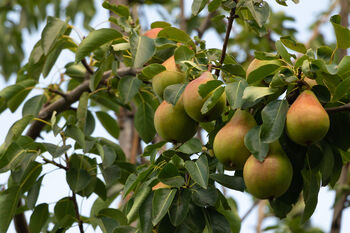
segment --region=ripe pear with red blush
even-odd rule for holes
[[[247,132],[252,128],[256,126],[256,122],[253,116],[247,111],[238,109],[228,123],[222,128],[218,132],[215,137],[213,145],[214,154],[219,161],[224,164],[225,169],[231,170],[242,169],[246,161],[250,155],[250,151],[246,148],[244,142],[244,138]]]
[[[224,92],[218,101],[213,108],[206,113],[202,115],[201,110],[206,100],[210,97],[211,93],[210,93],[203,99],[198,92],[200,85],[206,83],[211,80],[215,80],[210,72],[207,71],[203,73],[202,72],[201,76],[196,79],[191,81],[186,87],[183,93],[184,103],[184,107],[187,114],[193,119],[199,122],[205,122],[212,121],[218,118],[223,112],[225,108],[226,104],[226,96]]]
[[[295,101],[290,107],[287,113],[286,118],[286,130],[287,134],[291,140],[298,144],[306,146],[321,140],[327,133],[329,129],[330,123],[329,117],[327,113],[323,107],[318,100],[314,93],[310,90],[305,90],[299,95]]]
[[[153,28],[149,30],[144,33],[144,36],[146,36],[152,39],[156,39],[158,35],[158,33],[164,28]]]
[[[167,141],[172,142],[184,142],[190,139],[194,136],[197,131],[198,127],[198,123],[196,122],[187,115],[184,109],[183,104],[182,95],[174,107],[172,104],[171,104],[164,101],[160,104],[156,110],[154,117],[154,122],[155,128],[160,137]]]
[[[258,161],[252,154],[248,159],[245,164],[243,170],[243,178],[248,192],[252,194],[255,197],[261,199],[270,199],[279,197],[285,193],[288,189],[291,183],[293,175],[293,169],[291,163],[289,159],[285,154],[278,141],[270,144],[270,149],[268,154],[263,161]]]
[[[181,83],[185,82],[186,75],[183,73],[181,71],[175,62],[175,60],[174,56],[172,56],[162,63],[162,64],[166,69],[166,70],[159,73],[153,77],[152,82],[152,86],[154,91],[159,97],[163,98],[163,93],[166,87],[170,85]]]

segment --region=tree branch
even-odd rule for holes
[[[219,69],[222,65],[224,61],[226,55],[227,45],[228,47],[228,42],[234,19],[236,16],[235,11],[236,13],[236,7],[235,7],[231,9],[229,18],[228,19],[228,24],[226,33],[223,45],[221,57],[220,61],[220,65],[216,71],[215,70],[215,75],[218,76],[219,76],[220,72],[220,69]],[[237,0],[233,0],[236,2],[237,4]]]
[[[185,11],[185,7],[184,0],[179,0],[180,11],[179,22],[180,25],[180,29],[186,32],[186,22]]]
[[[251,207],[250,207],[246,213],[242,216],[241,221],[242,222],[244,221],[253,210],[258,204],[259,204],[260,200],[255,200]]]
[[[81,61],[83,65],[86,69],[89,74],[93,74],[94,72],[92,69],[87,63],[86,59],[85,58],[81,60],[83,61]]]
[[[79,227],[80,233],[84,233],[83,225],[83,221],[81,220],[78,206],[75,192],[73,192],[72,198],[71,198],[74,204],[75,214],[78,221],[78,225]]]
[[[346,111],[350,111],[350,103],[344,105],[333,107],[329,107],[324,109],[328,112],[337,112]]]
[[[68,93],[66,94],[66,98],[61,98],[55,102],[43,108],[39,113],[38,118],[45,120],[47,120],[51,118],[53,112],[55,111],[59,113],[69,108],[71,104],[75,102],[79,99],[83,92],[90,92],[89,84],[90,80],[85,80],[85,81]],[[38,137],[41,131],[45,124],[39,121],[34,121],[28,130],[26,135],[34,139]],[[137,70],[130,68],[122,68],[117,71],[118,76],[133,75],[137,74]],[[107,72],[103,77],[101,81],[102,84],[111,74],[111,72]]]

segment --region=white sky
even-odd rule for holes
[[[319,13],[328,9],[329,0],[300,0],[300,3],[296,5],[289,1],[290,6],[286,7],[279,6],[274,0],[267,0],[274,11],[281,10],[296,18],[296,22],[287,25],[296,27],[299,31],[297,35],[298,40],[303,42],[307,41],[310,36],[308,28],[313,21],[318,17]],[[45,202],[50,204],[51,212],[53,209],[55,201],[65,196],[69,195],[69,189],[66,183],[64,171],[57,170],[47,174],[43,181],[43,186],[37,204]],[[329,231],[332,214],[332,207],[334,199],[334,192],[329,192],[327,187],[322,187],[320,193],[317,208],[312,218],[312,223],[327,232]],[[0,141],[3,141],[9,129],[13,122],[21,118],[21,107],[14,114],[7,110],[0,115],[0,120],[2,128],[0,132]],[[43,88],[46,83],[54,82],[58,80],[59,70],[63,70],[68,58],[73,61],[74,58],[70,52],[65,52],[60,55],[59,60],[46,80],[41,80]],[[250,196],[240,192],[230,191],[229,194],[236,200],[239,210],[239,215],[243,216],[253,203]],[[96,15],[91,24],[94,27],[100,28],[108,26],[107,20],[108,14],[102,7],[98,6]],[[257,216],[257,209],[255,209],[243,223],[241,230],[242,233],[254,233]],[[222,43],[214,33],[208,31],[203,39],[207,41],[207,48],[221,48]],[[27,58],[33,46],[40,37],[40,32],[31,35],[25,34],[25,47]],[[155,12],[156,7],[145,6],[142,10],[147,17],[147,21],[149,24],[154,21],[161,20]],[[92,195],[89,199],[84,201],[80,208],[83,214],[89,216],[90,208],[97,195]],[[350,211],[346,209],[343,216],[342,233],[346,233],[346,229],[350,229],[350,223],[344,220],[350,218]],[[326,39],[329,41],[334,40],[333,33],[330,23],[320,29],[326,33]],[[97,125],[93,135],[101,135],[114,141],[96,120]],[[264,221],[263,228],[276,223],[272,217]],[[6,183],[8,174],[0,174],[0,183]],[[47,135],[44,140],[52,142],[58,141],[51,135]],[[185,0],[188,7],[187,15],[190,11],[191,0]],[[1,78],[0,80],[0,90],[7,84]],[[79,232],[76,226],[68,231],[70,233]],[[8,233],[15,233],[12,222]],[[42,90],[35,90],[32,95],[42,94]],[[77,34],[73,31],[71,35],[79,41]],[[82,25],[81,16],[75,25]],[[78,26],[84,35],[88,33],[80,26]],[[91,227],[86,230],[87,233],[95,232]],[[46,172],[51,171],[53,167],[45,169]],[[14,83],[14,77],[9,82]],[[29,221],[29,216],[27,212],[27,218]]]

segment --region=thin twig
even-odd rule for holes
[[[41,158],[45,161],[44,162],[55,165],[56,167],[66,170],[67,170],[69,169],[65,166],[56,162],[57,161],[47,159],[43,157]]]
[[[186,22],[185,11],[185,7],[184,0],[180,0],[180,16],[179,16],[180,18],[179,19],[180,29],[186,32]]]
[[[93,74],[94,72],[90,66],[88,64],[85,58],[83,59],[81,60],[83,61],[81,61],[83,65],[86,69],[88,72],[88,73]]]
[[[66,94],[56,89],[50,88],[48,88],[48,91],[59,95],[63,97],[64,98],[66,98]]]
[[[334,107],[330,107],[324,109],[328,112],[337,112],[346,111],[350,111],[350,103],[340,106]]]
[[[231,9],[229,18],[228,19],[228,24],[226,33],[223,45],[221,57],[220,62],[220,66],[218,67],[221,67],[223,63],[226,56],[226,52],[228,44],[228,42],[233,23],[235,17],[237,17],[235,13],[236,11],[236,7],[235,7]],[[218,69],[215,71],[215,75],[218,76],[219,76],[220,72],[220,69]],[[237,0],[234,1],[237,3]]]
[[[84,233],[83,225],[83,221],[81,220],[78,206],[75,192],[73,192],[71,200],[73,201],[75,212],[76,217],[78,221],[78,225],[79,227],[80,233]]]
[[[242,222],[244,221],[253,210],[258,204],[260,200],[255,200],[255,201],[245,214],[242,216],[241,221]]]
[[[211,23],[211,20],[216,14],[215,10],[214,12],[210,12],[207,16],[202,22],[202,23],[197,30],[198,34],[198,37],[201,39],[203,36],[206,30],[210,27]]]

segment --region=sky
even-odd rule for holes
[[[274,11],[284,10],[288,15],[295,17],[296,21],[288,24],[298,29],[297,39],[302,42],[306,42],[310,36],[310,32],[308,28],[314,20],[318,17],[319,13],[328,9],[329,4],[329,0],[320,0],[316,1],[304,0],[300,0],[300,4],[295,4],[290,0],[287,7],[280,6],[273,0],[267,0]],[[54,202],[65,196],[69,195],[69,189],[66,183],[64,172],[49,166],[45,170],[47,173],[43,181],[43,186],[37,204],[46,202],[49,203],[50,210],[53,210]],[[314,225],[319,227],[326,232],[330,230],[330,224],[332,216],[332,207],[334,200],[334,192],[330,192],[327,187],[322,187],[319,196],[319,202],[315,212],[311,220]],[[2,128],[0,132],[0,143],[4,140],[11,125],[17,120],[21,118],[21,107],[14,114],[7,110],[0,114],[0,120]],[[56,82],[59,78],[59,71],[63,71],[68,58],[74,59],[71,53],[66,51],[61,54],[59,60],[55,65],[49,76],[46,80],[41,79],[42,87],[51,82]],[[238,205],[239,216],[243,216],[252,204],[251,196],[235,191],[229,191],[228,194],[234,198]],[[98,6],[96,15],[91,24],[94,28],[108,27],[107,18],[108,14],[103,8]],[[251,233],[255,232],[255,226],[257,218],[257,208],[248,216],[242,224],[241,233]],[[33,46],[40,37],[41,30],[44,25],[41,25],[41,29],[36,33],[29,35],[26,31],[24,37],[26,40],[25,46],[26,56],[27,58]],[[205,34],[203,39],[207,41],[207,48],[222,48],[222,43],[215,33],[209,31]],[[145,6],[141,10],[146,15],[149,26],[153,22],[162,19],[155,13],[156,7]],[[97,195],[92,195],[88,200],[79,198],[78,203],[83,214],[88,215],[91,206]],[[334,41],[333,32],[329,22],[320,29],[325,33],[327,41]],[[101,135],[114,141],[97,121],[97,125],[93,135]],[[274,218],[267,218],[263,223],[263,228],[277,223]],[[76,23],[81,34],[87,35],[87,33],[82,27],[82,20],[81,16]],[[350,222],[343,221],[341,233],[346,233],[345,229],[350,229]],[[45,136],[46,141],[54,142],[59,140],[50,134]],[[0,174],[0,183],[6,183],[8,174]],[[190,6],[193,0],[186,0],[187,9],[186,14],[190,14]],[[346,209],[343,216],[343,220],[350,218],[350,211]],[[0,80],[0,90],[7,84],[1,78]],[[74,30],[71,35],[78,41],[81,41]],[[67,232],[72,233],[79,232],[76,226]],[[34,90],[31,96],[42,93],[42,90]],[[15,233],[12,222],[8,233]],[[86,233],[95,232],[91,227],[86,229]],[[12,78],[9,83],[13,83],[16,79]],[[31,216],[27,213],[27,220]],[[116,202],[112,205],[116,206]]]

